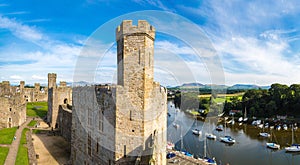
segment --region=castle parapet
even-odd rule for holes
[[[68,84],[64,81],[60,81],[60,85],[58,86],[62,87],[66,87],[67,85]]]
[[[132,25],[132,20],[124,20],[121,24],[121,25],[117,27],[116,32],[116,39],[117,41],[121,39],[123,35],[132,35],[130,34],[137,35],[141,34],[148,35],[153,41],[155,38],[155,28],[148,23],[147,21],[143,20],[138,20],[138,25]]]

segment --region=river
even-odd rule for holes
[[[184,112],[176,109],[172,101],[168,101],[168,112],[171,116],[168,116],[168,141],[175,143],[175,148],[185,150],[196,156],[202,157],[204,150],[204,132],[213,133],[217,136],[217,140],[207,140],[207,145],[206,152],[209,157],[215,157],[218,163],[234,165],[300,165],[300,153],[285,153],[284,147],[291,143],[292,139],[292,134],[290,128],[287,132],[283,130],[279,131],[273,131],[271,138],[263,138],[258,136],[258,134],[261,130],[253,126],[244,124],[245,125],[240,126],[236,124],[226,128],[226,135],[230,135],[236,139],[236,144],[230,145],[220,142],[219,137],[224,135],[224,131],[219,132],[215,130],[217,123],[217,118],[208,118],[204,121],[197,120]],[[272,141],[275,141],[281,145],[281,150],[273,150],[266,148],[266,142]],[[202,136],[193,135],[191,130],[195,128],[202,129]],[[295,141],[300,143],[300,130],[298,129],[295,133]],[[172,124],[177,122],[180,126],[176,129]],[[270,132],[270,130],[266,128],[265,132]]]

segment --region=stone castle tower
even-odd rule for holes
[[[166,144],[167,120],[166,116],[167,112],[167,91],[158,83],[153,81],[154,73],[154,51],[155,29],[147,21],[139,20],[137,26],[132,25],[132,21],[126,19],[116,30],[118,73],[118,80],[117,85],[98,85],[90,87],[77,87],[73,89],[73,101],[74,105],[72,121],[72,160],[73,164],[153,164],[162,165],[166,164]],[[77,144],[84,143],[81,145]]]
[[[47,121],[52,128],[58,128],[58,120],[59,106],[65,104],[72,104],[72,88],[66,86],[66,82],[60,82],[60,85],[58,86],[56,85],[56,81],[57,75],[54,73],[48,73],[48,106]],[[34,87],[39,88],[39,86],[37,83]]]

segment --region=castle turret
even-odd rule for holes
[[[56,79],[57,75],[54,73],[48,73],[48,89],[52,88],[56,88]]]
[[[20,92],[22,93],[24,91],[25,81],[20,81]]]
[[[35,91],[38,92],[40,91],[40,83],[36,83],[34,84],[35,88]]]
[[[146,81],[153,81],[153,63],[155,32],[155,28],[150,25],[147,21],[143,20],[139,20],[137,26],[132,25],[132,20],[126,20],[121,23],[121,25],[117,27],[116,32],[116,38],[118,46],[117,49],[118,74],[118,85],[120,85],[131,88],[131,87],[136,86],[135,82],[143,79]]]

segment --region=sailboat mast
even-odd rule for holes
[[[180,138],[181,136],[181,152],[183,149],[183,142],[182,131],[182,127],[180,127],[181,133]]]
[[[294,144],[294,129],[292,124],[292,144]]]
[[[204,159],[207,155],[206,154],[206,138],[204,138]]]
[[[226,118],[224,118],[225,120],[224,125],[225,123],[224,135],[225,137],[226,133]]]

